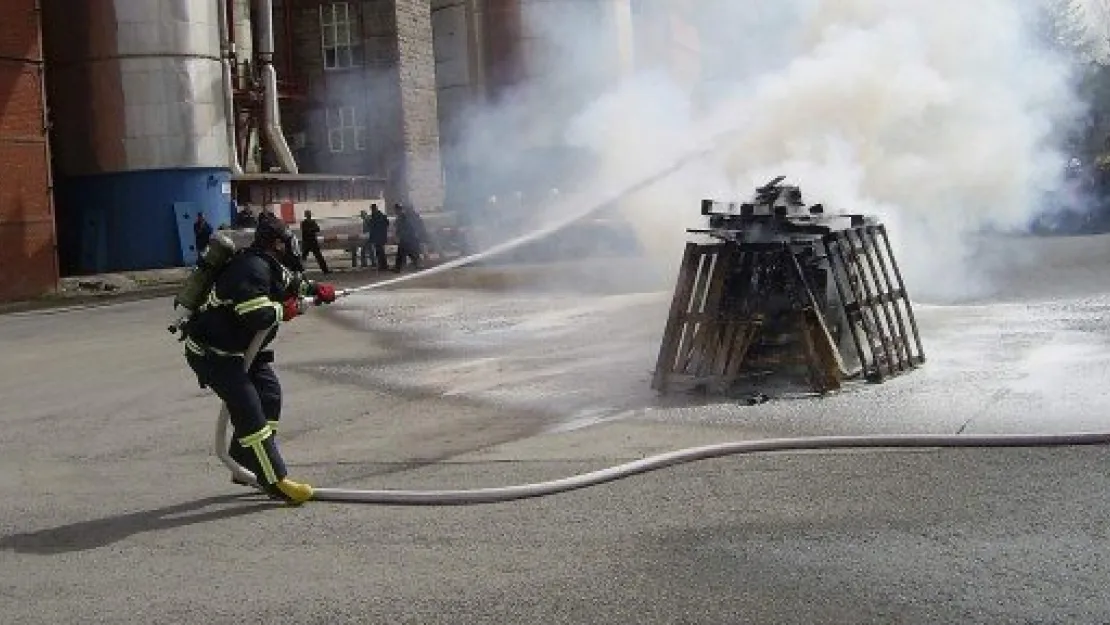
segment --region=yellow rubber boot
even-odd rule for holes
[[[272,487],[283,500],[293,505],[299,505],[309,500],[313,497],[313,488],[308,484],[298,482],[285,478],[272,485]]]

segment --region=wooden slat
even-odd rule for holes
[[[725,281],[733,267],[734,250],[735,246],[725,245],[716,254],[709,278],[708,289],[703,309],[707,312],[716,312],[720,310]],[[717,315],[704,322],[700,325],[701,343],[699,348],[700,354],[695,373],[700,375],[710,373],[718,350],[722,348],[720,339],[721,317]]]
[[[712,264],[712,256],[705,246],[701,246],[698,252],[693,288],[687,306],[688,312],[699,313],[705,312],[703,306],[705,290]],[[681,329],[681,338],[679,342],[677,361],[675,370],[684,372],[688,370],[694,347],[694,337],[702,322],[686,322]]]
[[[684,252],[677,279],[675,292],[672,301],[669,315],[665,328],[652,382],[652,388],[662,392],[666,392],[668,379],[672,371],[678,346],[678,341],[683,322],[680,315],[685,312],[685,307],[693,287],[692,273],[696,268],[696,244],[687,243]]]
[[[814,391],[824,393],[840,388],[844,382],[840,346],[832,344],[820,317],[823,300],[815,300],[799,262],[787,244],[748,245],[731,242],[707,245],[687,243],[652,383],[653,388],[665,392],[680,383],[732,385],[752,366],[801,367]],[[819,262],[829,262],[834,287],[844,308],[844,314],[865,378],[875,382],[918,365],[924,357],[912,349],[911,338],[919,342],[911,311],[901,309],[910,305],[892,258],[881,253],[889,244],[884,231],[860,229],[834,233],[824,238],[824,250]],[[730,293],[726,306],[725,283],[733,275],[746,290],[745,275],[778,262],[794,263],[789,284],[770,287],[796,300],[785,332],[794,337],[788,346],[776,348],[749,364],[749,352],[764,330],[762,314],[766,304],[754,300],[754,293]],[[907,320],[913,333],[907,332]]]

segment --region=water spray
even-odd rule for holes
[[[566,217],[541,227],[534,231],[491,247],[480,252],[465,256],[415,273],[361,286],[336,291],[337,297],[343,297],[370,290],[382,289],[418,279],[439,274],[502,254],[516,249],[524,245],[550,236],[581,220],[597,213],[604,209],[661,181],[690,164],[715,152],[719,147],[715,146],[688,153],[668,166],[649,175],[628,186],[624,187],[600,200],[594,200],[585,194],[577,194],[566,202],[570,205],[585,205],[587,209],[569,213]]]

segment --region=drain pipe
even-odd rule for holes
[[[273,64],[274,49],[273,0],[258,0],[257,8],[259,33],[258,42],[259,48],[258,52],[264,91],[264,119],[263,128],[267,138],[281,166],[286,172],[296,174],[300,172],[286,140],[281,126],[276,71]]]
[[[233,96],[234,92],[232,77],[232,64],[235,60],[235,52],[230,40],[230,21],[227,9],[227,0],[217,0],[218,12],[218,25],[220,33],[221,60],[223,89],[224,93],[227,142],[229,157],[229,168],[233,176],[241,176],[244,171],[239,161],[236,137],[236,119]]]

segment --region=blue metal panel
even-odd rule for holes
[[[195,243],[195,235],[193,227],[198,209],[197,204],[192,202],[175,202],[173,206],[176,219],[179,248],[185,265],[196,265],[198,254]]]
[[[153,269],[187,265],[195,261],[195,250],[183,249],[175,204],[181,203],[193,205],[187,230],[186,247],[194,246],[191,224],[197,210],[202,210],[214,229],[231,221],[229,172],[225,169],[198,169],[141,171],[63,179],[58,183],[65,187],[66,204],[58,209],[70,213],[69,222],[80,228],[76,238],[82,247],[78,254],[73,254],[79,264],[77,271],[81,273]]]
[[[99,207],[95,207],[79,217],[83,227],[80,229],[81,243],[81,265],[96,268],[105,266],[107,262],[107,242],[106,229],[104,223],[104,212]]]

